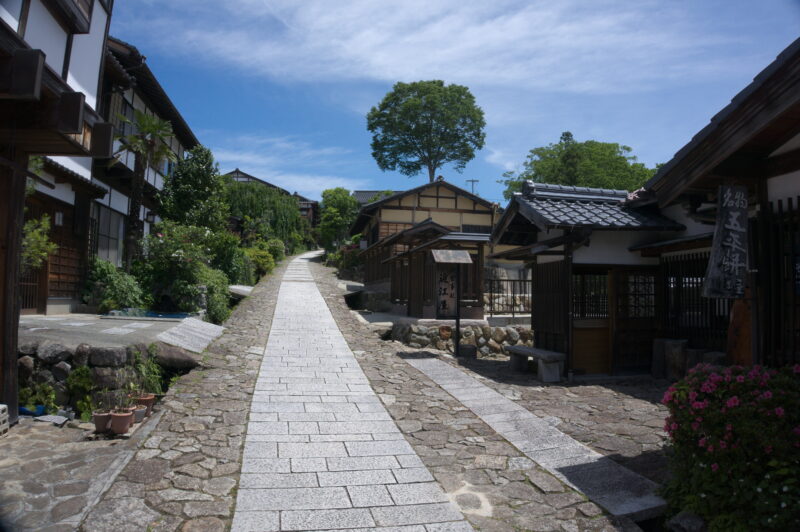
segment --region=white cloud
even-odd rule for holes
[[[223,3],[207,0],[172,0],[153,18],[137,22],[126,21],[126,30],[153,36],[166,51],[178,51],[217,66],[224,66],[286,82],[394,81],[439,78],[476,87],[511,87],[580,93],[623,93],[647,90],[665,82],[711,79],[726,69],[739,68],[709,59],[707,51],[732,44],[733,40],[711,33],[686,14],[685,4],[664,4],[653,1],[607,2],[496,0],[492,2],[465,2],[461,0],[351,0],[333,3],[326,0],[229,0]],[[186,17],[186,9],[191,9],[193,17]]]

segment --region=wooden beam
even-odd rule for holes
[[[0,99],[36,101],[40,99],[45,60],[45,55],[41,50],[23,49],[17,49],[12,56],[5,58],[0,58]]]

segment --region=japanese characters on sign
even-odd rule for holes
[[[748,256],[748,203],[746,186],[720,186],[718,192],[718,206],[716,224],[713,240],[713,245],[703,288],[703,296],[713,298],[740,298],[744,296],[746,283]]]
[[[451,317],[456,315],[456,285],[455,266],[440,266],[438,273],[437,293],[438,309],[437,313],[439,317]]]

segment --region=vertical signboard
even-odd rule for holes
[[[450,318],[455,316],[457,308],[456,301],[456,265],[448,265],[438,266],[437,307],[437,317],[442,318]]]
[[[724,185],[719,187],[717,216],[712,248],[703,288],[703,296],[711,298],[743,298],[745,291],[748,256],[747,245],[748,211],[747,188],[742,186],[728,186]]]

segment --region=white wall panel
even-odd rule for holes
[[[0,19],[7,23],[14,31],[19,31],[19,21],[22,5],[22,0],[0,0]]]
[[[74,90],[85,93],[87,104],[96,110],[98,81],[101,61],[103,56],[103,47],[107,20],[108,16],[99,0],[95,0],[92,15],[90,32],[86,34],[74,34],[67,82]]]
[[[44,6],[41,0],[31,0],[24,38],[33,49],[41,49],[46,55],[46,64],[52,68],[59,76],[63,69],[67,37],[67,33],[58,23]]]

